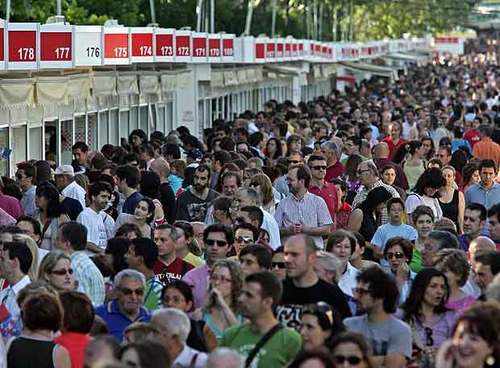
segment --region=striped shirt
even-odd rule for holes
[[[328,208],[323,198],[309,192],[307,192],[302,199],[298,199],[292,194],[281,201],[277,208],[274,216],[280,228],[288,227],[295,224],[299,224],[312,227],[320,227],[333,224]],[[324,244],[321,236],[313,237],[318,249],[324,249]]]
[[[103,277],[100,271],[85,252],[86,251],[76,251],[71,254],[71,263],[74,273],[75,278],[78,282],[78,291],[85,293],[91,300],[94,306],[98,306],[104,303],[105,297],[105,285]]]
[[[357,193],[353,201],[352,206],[353,209],[357,208],[361,203],[365,201],[368,194],[372,189],[382,186],[391,194],[393,198],[400,198],[400,196],[396,189],[391,186],[383,183],[380,179],[369,188],[365,186]],[[384,207],[381,214],[381,225],[388,223],[389,219],[388,213],[386,208]]]

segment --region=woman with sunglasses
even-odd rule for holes
[[[372,353],[369,345],[364,336],[358,333],[350,332],[344,332],[335,337],[332,342],[331,349],[335,367],[338,368],[343,367],[370,368],[374,368],[374,365],[371,359]]]
[[[253,176],[250,180],[249,186],[255,189],[259,194],[262,200],[262,207],[268,212],[272,215],[274,215],[277,206],[279,202],[280,195],[273,187],[270,178],[265,174],[258,174]]]
[[[412,282],[416,274],[409,269],[409,263],[412,258],[413,252],[413,246],[411,242],[401,237],[395,237],[390,239],[386,244],[383,253],[384,258],[389,265],[390,271],[395,277],[400,294],[400,303],[403,303],[406,299],[410,290]]]
[[[445,274],[433,268],[424,268],[417,275],[414,280],[408,297],[398,313],[402,319],[409,324],[412,329],[413,345],[413,358],[417,360],[422,360],[433,361],[435,354],[437,348],[452,335],[452,330],[456,317],[456,312],[451,310],[446,307],[448,301],[449,289]]]
[[[77,285],[77,281],[75,280],[71,266],[71,258],[60,250],[54,250],[47,254],[43,259],[40,265],[38,275],[38,280],[45,281],[59,292],[76,290]]]
[[[329,344],[332,337],[342,331],[343,331],[343,326],[338,316],[327,303],[319,302],[315,304],[307,305],[303,310],[301,324],[299,331],[303,340],[303,350],[310,351],[326,348]]]

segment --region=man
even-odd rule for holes
[[[0,275],[8,282],[9,286],[0,292],[0,301],[8,310],[14,321],[20,318],[21,311],[16,300],[19,293],[24,287],[31,283],[31,279],[27,276],[34,258],[28,246],[23,242],[3,242],[0,246]]]
[[[337,187],[333,184],[325,181],[327,165],[326,161],[322,156],[312,155],[308,160],[308,166],[311,172],[311,180],[308,188],[309,192],[323,198],[326,204],[331,217],[335,225],[336,213],[340,205]]]
[[[459,235],[458,238],[461,249],[466,252],[468,251],[470,242],[479,236],[480,236],[481,232],[484,227],[486,220],[487,215],[487,211],[485,207],[479,204],[475,203],[470,203],[465,207],[463,227],[464,233]]]
[[[385,142],[381,142],[374,146],[373,151],[373,161],[376,165],[379,171],[388,165],[393,166],[396,173],[396,177],[394,183],[394,185],[403,189],[404,190],[408,190],[409,188],[406,175],[404,171],[400,165],[396,164],[389,158],[390,154],[389,146]]]
[[[178,233],[176,228],[168,224],[160,224],[154,231],[154,240],[158,249],[158,256],[153,268],[154,273],[163,284],[167,284],[175,280],[179,280],[189,271],[194,268],[192,265],[178,257],[176,253],[176,242],[178,237]]]
[[[263,215],[262,225],[258,229],[266,230],[269,235],[271,248],[275,249],[281,245],[279,226],[274,217],[262,207],[261,199],[257,191],[253,188],[243,187],[236,191],[231,209],[232,213],[237,212],[244,207],[251,206],[255,206],[259,207]]]
[[[74,159],[73,164],[72,162],[73,167],[76,167],[78,173],[82,172],[82,173],[86,171],[87,170],[88,162],[88,158],[89,148],[87,144],[83,142],[76,142],[72,147],[72,152]]]
[[[115,276],[114,283],[114,289],[116,298],[111,301],[96,308],[96,315],[100,317],[105,321],[110,334],[120,343],[123,341],[123,332],[129,325],[135,322],[150,322],[151,316],[148,311],[143,307],[145,288],[145,278],[143,274],[137,271],[130,269],[124,269]]]
[[[12,196],[4,194],[3,191],[4,185],[3,180],[0,175],[0,209],[4,210],[7,214],[11,216],[16,220],[23,215],[23,211],[21,203],[18,199]]]
[[[113,237],[113,231],[115,224],[113,218],[103,211],[108,207],[113,190],[110,184],[106,182],[98,182],[93,184],[89,185],[88,192],[88,198],[90,201],[90,205],[83,210],[78,216],[76,221],[85,226],[87,230],[87,244],[91,250],[97,253],[105,249],[109,239]]]
[[[312,236],[301,234],[290,237],[285,243],[284,248],[284,254],[287,276],[283,283],[283,298],[277,312],[278,319],[284,324],[290,327],[296,327],[300,326],[303,307],[309,304],[314,304],[320,301],[326,302],[344,318],[350,316],[351,314],[346,298],[338,286],[330,284],[320,279],[314,270],[316,259],[316,247]]]
[[[442,165],[442,167],[449,165],[451,158],[452,153],[451,152],[451,147],[446,145],[444,146],[440,146],[437,151],[436,155]]]
[[[400,198],[391,198],[386,205],[389,217],[389,222],[377,228],[377,229],[370,243],[376,246],[372,248],[377,258],[382,258],[384,248],[388,240],[396,236],[401,237],[413,242],[417,239],[418,235],[414,227],[403,223],[404,203]]]
[[[480,253],[475,256],[474,263],[474,279],[476,283],[479,287],[483,296],[479,298],[484,300],[484,294],[488,286],[492,282],[496,275],[500,273],[500,253],[495,251],[492,252]]]
[[[400,198],[399,194],[396,189],[389,185],[384,184],[379,177],[378,169],[374,162],[370,160],[367,160],[360,163],[357,170],[358,177],[363,187],[356,195],[353,201],[352,208],[355,208],[365,200],[369,192],[373,189],[380,186],[384,187],[392,196],[394,198]],[[381,219],[381,223],[384,224],[388,222],[387,208],[384,208],[382,212]]]
[[[478,183],[471,185],[465,193],[465,201],[467,204],[472,203],[477,203],[482,205],[487,209],[491,208],[494,205],[500,203],[500,184],[494,182],[494,180],[497,174],[497,164],[492,160],[487,159],[481,161],[479,167],[481,181]]]
[[[242,249],[238,257],[244,275],[248,275],[254,273],[262,271],[271,270],[272,256],[271,250],[261,245],[257,244],[252,244]]]
[[[162,205],[164,213],[165,219],[168,223],[172,223],[175,219],[175,204],[176,198],[168,179],[170,172],[170,167],[168,161],[163,158],[164,157],[159,157],[152,162],[150,169],[158,175],[160,179],[159,194],[159,199]]]
[[[159,331],[158,341],[165,347],[172,362],[172,367],[179,367],[202,368],[206,367],[207,357],[206,353],[200,352],[188,346],[186,342],[191,329],[191,323],[189,318],[185,313],[180,310],[172,308],[164,308],[154,312],[151,320],[151,324],[156,327]]]
[[[239,352],[247,361],[245,366],[258,368],[277,367],[286,367],[301,349],[302,342],[299,334],[291,328],[281,327],[273,312],[274,308],[280,301],[283,291],[281,283],[275,275],[267,271],[251,274],[246,277],[242,292],[238,299],[242,315],[248,319],[247,323],[231,327],[224,331],[219,345],[231,348]],[[269,337],[258,351],[254,351],[256,345],[265,336]],[[249,356],[252,352],[253,359],[249,360]]]
[[[186,273],[182,279],[192,287],[194,300],[194,308],[199,308],[204,304],[208,288],[209,273],[212,267],[217,260],[224,259],[226,258],[234,242],[234,235],[231,228],[221,224],[212,224],[207,227],[204,232],[204,242],[206,249],[206,264],[202,266],[193,269]]]
[[[469,248],[468,255],[469,262],[471,266],[471,271],[475,270],[475,259],[477,255],[485,253],[494,252],[496,248],[494,242],[490,238],[483,236],[478,236],[470,242]],[[466,284],[462,287],[462,291],[468,295],[472,295],[473,297],[478,298],[481,296],[481,288],[477,284],[475,280],[475,276],[474,272],[470,272],[468,280]]]
[[[422,252],[422,264],[426,267],[434,267],[434,257],[439,250],[444,249],[459,249],[459,245],[457,237],[453,234],[451,232],[439,230],[435,230],[430,232],[428,236],[425,240],[424,245]]]
[[[16,226],[18,228],[25,234],[32,238],[38,245],[40,241],[42,234],[42,230],[41,226],[39,222],[33,218],[28,216],[23,216],[18,219]],[[40,254],[45,251],[45,254],[50,251],[38,248],[39,255]]]
[[[349,331],[358,332],[365,336],[372,347],[374,355],[373,359],[376,366],[383,366],[389,368],[401,368],[406,367],[407,359],[411,358],[412,352],[412,346],[411,329],[406,323],[391,315],[396,312],[396,306],[399,296],[398,287],[394,279],[387,273],[377,266],[372,266],[360,272],[357,277],[357,285],[355,289],[355,294],[358,311],[365,314],[345,319],[344,324]]]
[[[234,249],[237,256],[240,254],[241,250],[248,246],[257,242],[259,235],[259,231],[256,227],[249,223],[239,223],[234,229],[235,236],[234,245]]]
[[[23,192],[23,196],[21,200],[21,204],[25,215],[32,217],[35,215],[36,209],[35,199],[36,189],[35,182],[36,174],[36,170],[35,166],[29,163],[21,163],[17,165],[16,180],[22,191]]]
[[[55,172],[55,181],[57,188],[63,196],[71,198],[77,200],[81,204],[84,209],[86,205],[85,200],[85,190],[73,180],[75,175],[73,167],[70,165],[62,165],[57,168]]]
[[[217,185],[220,174],[224,165],[232,161],[231,156],[228,151],[222,150],[214,153],[212,163],[212,167],[210,179],[210,186],[209,184],[210,189],[215,189]]]
[[[217,348],[208,355],[207,363],[206,368],[240,368],[244,366],[244,362],[240,354],[234,350],[227,348]]]
[[[195,170],[191,189],[184,191],[178,198],[176,205],[176,220],[195,221],[199,221],[204,222],[207,210],[207,209],[218,194],[215,191],[209,188],[210,172],[210,168],[205,165],[199,165]]]
[[[393,158],[395,153],[401,145],[405,144],[406,142],[401,136],[402,131],[402,127],[400,122],[396,120],[391,123],[390,128],[390,135],[381,140],[388,145],[390,153],[390,158]]]
[[[325,202],[322,198],[307,191],[311,180],[311,174],[309,169],[304,164],[290,169],[287,175],[288,183],[291,195],[280,202],[277,208],[274,216],[280,228],[280,232],[281,236],[286,237],[296,234],[302,233],[312,236],[318,250],[324,249],[324,245],[322,236],[326,236],[330,234],[333,222]]]
[[[500,246],[500,203],[491,207],[488,211],[488,221],[490,237],[496,244],[497,250],[499,250]]]
[[[222,192],[223,196],[232,198],[237,190],[242,184],[242,180],[240,176],[237,172],[228,171],[223,174],[221,178],[222,186]],[[214,214],[215,209],[213,204],[208,207],[205,218],[205,223],[210,224],[215,223]]]
[[[282,197],[286,197],[290,195],[289,187],[287,181],[287,176],[285,172],[284,174],[277,178],[273,184],[276,190],[280,193]],[[296,166],[304,164],[304,159],[301,153],[293,153],[288,156],[288,170]]]
[[[124,201],[121,212],[129,214],[134,214],[137,205],[144,196],[138,192],[138,188],[140,181],[140,172],[138,168],[134,166],[130,165],[122,165],[117,168],[115,174],[118,190],[123,195]]]
[[[156,245],[150,238],[137,238],[132,240],[125,257],[125,259],[130,268],[135,270],[144,275],[146,281],[144,293],[145,294],[144,303],[143,301],[144,307],[150,311],[157,309],[161,306],[161,296],[163,285],[156,276],[153,269],[158,257],[158,250]]]
[[[94,306],[103,304],[105,297],[105,286],[103,277],[100,271],[88,256],[85,251],[86,247],[87,231],[86,227],[78,222],[71,221],[60,225],[57,238],[57,247],[70,255],[71,259],[71,265],[73,269],[75,278],[78,282],[78,291],[84,292],[91,300]]]
[[[326,160],[327,166],[325,178],[324,178],[326,182],[331,182],[335,178],[339,177],[343,174],[345,170],[344,166],[340,163],[339,158],[339,154],[340,150],[337,145],[333,142],[328,141],[321,144],[321,149],[322,153]]]
[[[194,238],[199,248],[204,252],[205,248],[203,241],[203,234],[205,229],[207,225],[205,224],[206,223],[193,221],[191,224],[193,226]]]
[[[345,161],[341,162],[345,165],[349,156],[356,155],[360,155],[361,143],[361,138],[355,135],[347,137],[347,138],[344,145],[344,150],[346,157]]]
[[[500,145],[493,141],[491,137],[493,136],[493,127],[487,124],[483,124],[478,127],[479,133],[480,141],[475,143],[473,147],[473,156],[479,160],[483,160],[488,159],[498,163],[500,162]]]

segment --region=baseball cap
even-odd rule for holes
[[[55,171],[55,175],[66,175],[73,176],[75,175],[73,167],[70,165],[62,165],[58,167],[57,167]]]

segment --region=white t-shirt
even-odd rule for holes
[[[77,222],[81,223],[83,225],[87,228],[87,241],[92,243],[104,249],[107,245],[107,241],[113,236],[113,231],[115,224],[114,220],[108,215],[103,211],[97,213],[92,209],[90,207],[86,207],[79,215],[77,218]]]
[[[84,188],[83,188],[78,184],[74,181],[67,186],[67,187],[62,190],[62,194],[66,197],[68,197],[77,200],[81,203],[81,204],[84,209],[86,205],[85,201],[85,197],[86,193]]]
[[[424,205],[430,207],[432,210],[436,221],[443,217],[443,213],[437,198],[432,198],[425,195],[421,196],[415,193],[410,193],[406,199],[405,206],[407,214],[411,214],[419,205]]]
[[[342,274],[338,283],[339,288],[341,289],[344,294],[348,296],[353,297],[353,288],[355,288],[357,283],[356,278],[358,274],[358,269],[354,268],[349,262],[347,265],[346,271]]]

